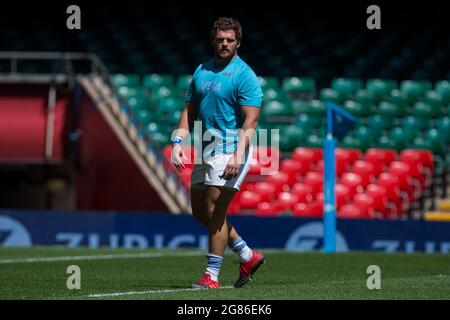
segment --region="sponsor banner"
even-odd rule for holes
[[[93,248],[101,247],[122,248],[170,248],[191,247],[207,249],[208,243],[208,233],[191,215],[173,215],[165,213],[152,214],[146,213],[114,212],[82,212],[18,211],[0,210],[0,246],[13,247],[40,245],[57,245],[71,247],[83,246]],[[355,250],[369,250],[389,252],[405,252],[450,253],[450,222],[355,220],[337,219],[336,251],[345,252]],[[323,246],[323,224],[321,219],[305,219],[288,217],[268,218],[249,216],[230,216],[229,218],[242,236],[253,248],[281,248],[293,251],[304,251],[321,250]]]

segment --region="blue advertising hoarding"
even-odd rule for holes
[[[66,212],[44,211],[18,211],[0,210],[0,246],[58,245],[72,247],[83,246],[93,248],[101,247],[122,248],[168,248],[191,247],[206,249],[208,244],[207,231],[189,215],[173,215],[165,213],[152,214],[146,213],[114,212]],[[336,246],[337,251],[370,250],[390,252],[407,252],[450,253],[450,222],[367,220],[351,220],[337,219]],[[323,246],[323,221],[319,219],[305,219],[289,217],[267,218],[248,216],[229,216],[230,221],[237,227],[239,232],[251,246],[259,248],[277,248],[295,251],[321,250]]]

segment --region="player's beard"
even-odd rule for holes
[[[217,62],[222,65],[228,64],[236,55],[236,50],[225,49],[227,50],[227,54],[223,55],[221,55],[221,50],[217,51],[216,52],[215,57]]]

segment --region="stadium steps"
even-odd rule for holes
[[[112,89],[102,78],[95,76],[79,76],[79,82],[94,102],[95,101],[99,110],[133,160],[154,190],[157,190],[164,202],[172,213],[176,213],[191,212],[188,194],[182,187],[184,186],[169,164],[162,160],[159,152],[154,145],[148,143],[150,138],[144,139],[143,132],[139,130],[139,126],[132,118],[133,112],[127,112],[127,108],[123,101],[119,101],[118,96],[114,94]]]

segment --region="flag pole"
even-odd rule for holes
[[[324,229],[324,244],[323,251],[326,253],[336,253],[336,218],[335,195],[335,155],[336,141],[333,135],[333,112],[331,104],[327,103],[327,126],[326,137],[323,144],[324,164],[324,213],[323,217]]]

